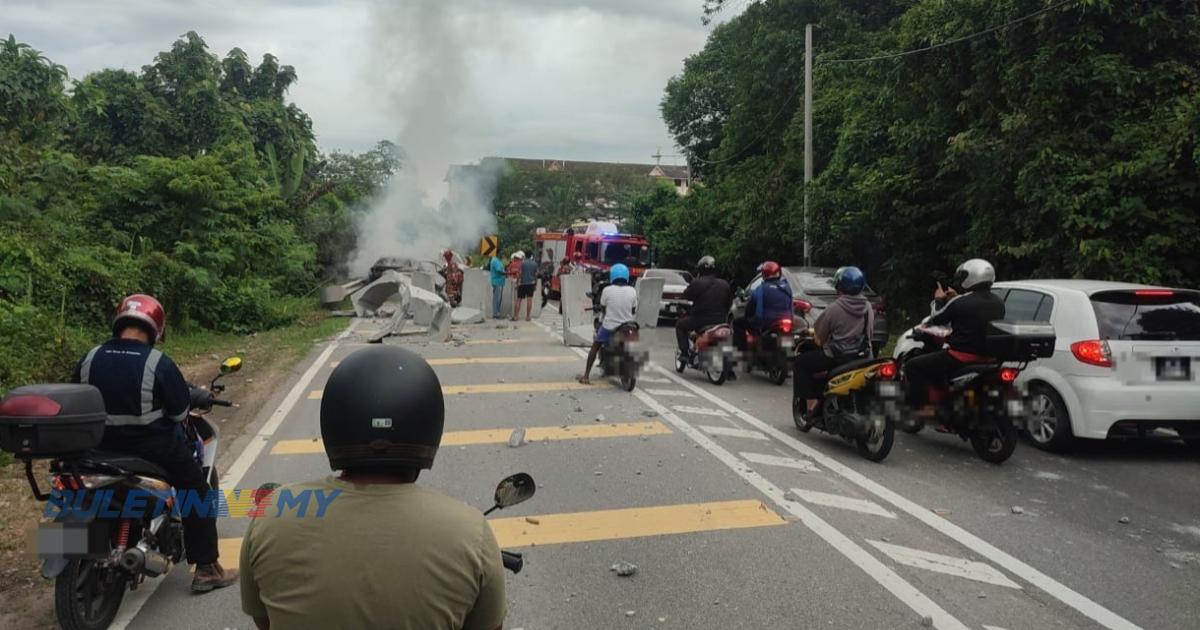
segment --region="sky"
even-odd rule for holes
[[[288,96],[312,117],[321,150],[365,150],[386,137],[424,154],[429,162],[467,163],[492,155],[580,160],[652,162],[652,153],[677,154],[657,108],[668,79],[681,71],[684,58],[700,49],[712,27],[701,24],[701,0],[108,0],[0,0],[0,35],[11,33],[66,67],[73,79],[103,68],[139,69],[186,31],[196,30],[219,57],[239,46],[256,62],[267,51],[296,68],[299,80]],[[664,163],[680,163],[681,157],[666,157]]]

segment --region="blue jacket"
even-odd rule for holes
[[[151,346],[135,340],[112,339],[88,352],[76,366],[72,378],[73,382],[93,385],[101,391],[108,416],[104,438],[106,442],[114,438],[134,437],[174,430],[177,424],[186,418],[190,403],[190,389],[182,374],[169,357]]]
[[[762,281],[752,293],[747,303],[746,314],[750,321],[759,324],[792,317],[794,313],[793,298],[790,287],[784,279]]]

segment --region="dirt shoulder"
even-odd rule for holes
[[[289,380],[296,364],[312,350],[314,344],[330,338],[346,328],[352,320],[329,318],[321,310],[304,314],[294,325],[265,332],[243,336],[203,333],[181,336],[162,345],[161,349],[175,360],[190,382],[206,385],[217,374],[220,362],[231,355],[243,358],[242,370],[223,379],[227,387],[224,398],[237,403],[233,408],[216,407],[208,416],[221,431],[221,461],[231,461],[233,454],[226,450],[253,425],[265,406]],[[32,551],[35,529],[45,506],[31,495],[21,461],[0,467],[0,629],[27,630],[56,627],[53,610],[53,582],[40,578],[40,562]],[[35,462],[35,474],[44,490],[46,485],[47,462]]]

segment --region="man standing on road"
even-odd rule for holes
[[[733,292],[729,283],[716,275],[715,258],[705,255],[698,261],[697,268],[699,277],[687,287],[684,293],[684,299],[690,301],[692,305],[686,317],[679,318],[675,326],[679,355],[687,358],[690,352],[689,343],[689,334],[704,328],[725,322],[728,318],[733,299]]]
[[[538,263],[531,258],[527,258],[521,255],[518,275],[516,300],[514,302],[513,321],[517,321],[522,301],[525,305],[525,321],[530,321],[534,294],[536,289],[539,267]]]
[[[75,368],[71,381],[95,386],[102,394],[108,416],[101,446],[101,450],[140,457],[161,467],[168,473],[168,481],[179,493],[194,493],[204,500],[209,511],[190,510],[182,516],[187,562],[197,565],[190,589],[199,594],[230,585],[237,580],[238,571],[224,568],[218,563],[217,507],[215,497],[180,424],[187,418],[191,401],[190,387],[171,359],[152,346],[162,340],[165,327],[165,309],[150,295],[136,294],[127,297],[119,304],[112,324],[113,338],[88,352]]]
[[[490,278],[493,292],[492,295],[492,311],[494,319],[503,319],[502,306],[502,301],[503,293],[506,281],[506,270],[498,255],[494,255],[491,259],[490,266]]]
[[[506,616],[505,587],[500,549],[489,525],[477,509],[415,483],[422,469],[431,469],[444,429],[444,402],[439,380],[431,367],[417,354],[392,345],[359,350],[342,361],[329,377],[320,406],[320,430],[331,468],[342,474],[280,488],[277,493],[328,497],[324,513],[270,509],[250,523],[241,544],[242,608],[260,628],[389,628],[407,630],[500,630]]]

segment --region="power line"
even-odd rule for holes
[[[1062,1],[1021,17],[1012,20],[1006,23],[994,26],[976,33],[951,39],[943,42],[912,50],[889,54],[870,57],[851,59],[824,59],[819,62],[823,64],[843,64],[869,62],[899,58],[933,50],[973,39],[999,31],[1070,4],[1079,2],[1081,0],[1062,0]]]
[[[1081,0],[1063,0],[1057,3],[999,25],[975,33],[917,49],[884,55],[853,59],[820,59],[818,64],[842,64],[871,62],[904,57],[945,47],[978,38],[1010,27],[1046,13],[1080,1]],[[775,122],[787,109],[791,102],[799,93],[804,85],[801,81],[794,89],[768,123],[765,130],[751,142],[727,157],[717,160],[708,160],[697,157],[692,158],[695,162],[706,165],[713,165],[728,162],[739,157],[763,140],[771,131],[771,127]]]

